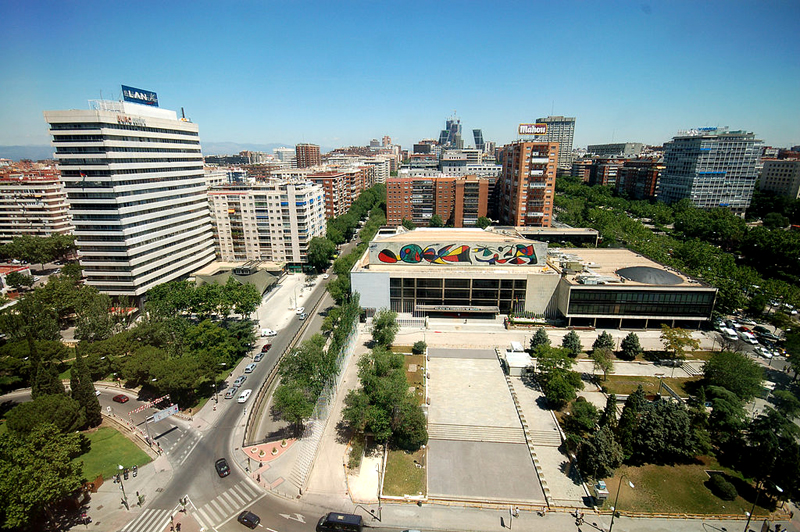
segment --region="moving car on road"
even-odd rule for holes
[[[123,394],[119,394],[115,396],[114,395],[113,400],[114,402],[123,403],[125,403],[129,401],[129,397]]]
[[[238,403],[245,403],[251,395],[252,391],[251,389],[245,389],[242,393],[238,398]]]
[[[363,528],[363,518],[359,515],[338,513],[336,512],[331,512],[320,518],[316,526],[316,532],[362,532]]]
[[[230,474],[230,468],[225,458],[219,458],[215,463],[215,468],[220,478],[224,478]]]
[[[260,518],[255,514],[249,511],[243,511],[237,518],[238,522],[249,528],[254,529],[258,526],[260,522]]]
[[[268,328],[265,328],[261,330],[261,337],[270,337],[275,336],[279,333],[273,330]]]

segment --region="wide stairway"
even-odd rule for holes
[[[429,423],[428,428],[428,435],[430,439],[471,441],[504,443],[525,444],[526,442],[524,431],[521,427],[497,427],[451,424],[445,424]]]

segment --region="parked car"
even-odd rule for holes
[[[725,327],[723,327],[720,331],[723,337],[729,340],[736,340],[739,338],[738,337],[734,329]]]
[[[247,376],[245,375],[241,375],[234,381],[233,386],[238,387],[239,387],[244,383],[247,378]]]
[[[251,395],[252,391],[251,389],[245,389],[242,393],[237,399],[238,403],[245,403]]]
[[[257,365],[258,364],[253,363],[246,365],[244,372],[247,373],[251,373],[256,369]]]
[[[305,312],[300,314],[299,313],[299,318],[301,321],[306,319],[307,315]]]
[[[773,354],[770,350],[765,347],[761,346],[757,346],[756,348],[755,346],[755,352],[764,358],[769,359],[773,358]]]
[[[238,522],[251,529],[255,529],[260,523],[260,518],[255,514],[249,511],[242,511],[237,518]]]
[[[263,346],[261,352],[264,353],[268,352],[271,347],[271,343],[268,343]]]
[[[301,306],[296,309],[296,314],[299,315],[303,314],[305,310],[304,307]]]
[[[758,343],[757,339],[755,337],[752,333],[744,331],[739,331],[738,334],[739,338],[744,341],[753,345],[757,345]]]
[[[257,353],[254,357],[254,362],[260,362],[263,358],[264,354],[263,352],[261,353]]]
[[[322,276],[323,279],[329,279],[329,277],[330,277],[328,273],[324,273]]]
[[[221,458],[215,461],[215,468],[220,478],[227,477],[230,473],[230,468],[225,458]]]
[[[267,328],[261,330],[261,337],[270,337],[275,336],[279,333],[271,329]]]
[[[113,400],[114,402],[123,403],[125,403],[129,401],[129,397],[123,394],[119,394],[115,396],[114,395]]]

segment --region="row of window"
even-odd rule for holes
[[[98,123],[55,123],[51,124],[50,131],[80,130],[114,129],[172,134],[197,136],[200,134],[195,131],[177,130],[144,126],[137,126],[114,123],[96,122]]]

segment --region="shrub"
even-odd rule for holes
[[[413,346],[412,347],[412,353],[417,355],[422,354],[424,353],[427,347],[427,343],[421,340],[416,342],[415,342]]]
[[[724,500],[731,501],[737,497],[738,493],[734,485],[730,482],[721,474],[712,474],[708,486],[715,495]]]
[[[363,436],[357,436],[352,442],[350,453],[348,459],[348,466],[351,470],[359,467],[361,463],[364,452],[364,444],[365,444]]]

